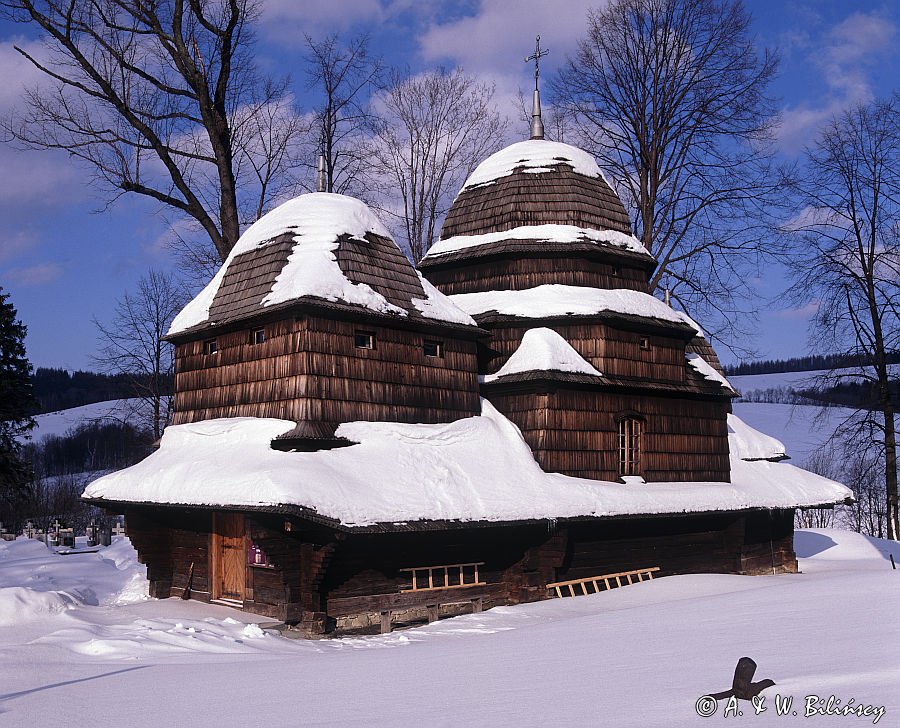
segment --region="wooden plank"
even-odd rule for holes
[[[387,610],[397,611],[414,607],[423,607],[430,604],[468,603],[477,598],[485,598],[495,600],[507,598],[509,587],[505,584],[498,583],[466,587],[452,587],[440,590],[394,593],[328,598],[326,611],[330,617],[337,617],[365,613],[381,612]]]
[[[386,634],[391,632],[391,610],[385,610],[380,613],[380,628],[381,634]]]

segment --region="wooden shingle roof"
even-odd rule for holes
[[[214,279],[176,318],[169,332],[169,338],[186,339],[215,327],[231,325],[295,306],[311,306],[390,318],[474,328],[474,322],[440,293],[422,281],[417,272],[368,207],[358,200],[335,194],[321,193],[299,196],[268,213],[244,233]]]
[[[631,234],[629,217],[622,203],[602,177],[589,177],[575,172],[569,164],[561,162],[538,173],[521,169],[491,183],[465,189],[459,194],[447,215],[441,233],[441,239],[462,235],[475,235],[498,232],[526,225],[559,224],[602,230],[610,230]]]

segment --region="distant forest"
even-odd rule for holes
[[[826,355],[817,355],[781,360],[763,360],[732,365],[726,365],[724,368],[726,375],[750,375],[823,370],[827,369],[852,367],[861,365],[860,357],[850,354],[828,354]],[[900,362],[900,351],[888,353],[888,363],[895,364]]]
[[[64,369],[52,368],[36,368],[32,378],[34,395],[38,403],[38,409],[32,414],[41,414],[104,401],[135,397],[135,378],[127,375],[113,375],[84,371],[76,371],[71,373]],[[170,394],[172,384],[170,380],[168,389]]]

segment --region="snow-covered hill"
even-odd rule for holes
[[[891,569],[888,553],[900,560],[899,545],[843,531],[799,531],[796,546],[803,574],[768,577],[701,575],[668,577],[605,593],[495,609],[388,635],[314,641],[289,640],[255,624],[263,618],[199,602],[145,600],[146,584],[125,539],[97,555],[55,556],[35,542],[0,543],[0,709],[3,725],[58,723],[62,714],[91,726],[227,725],[324,726],[538,726],[553,722],[617,726],[706,726],[696,712],[699,697],[729,688],[737,659],[747,655],[758,663],[756,679],[771,678],[776,684],[764,690],[759,716],[749,702],[740,702],[744,724],[755,726],[803,726],[807,696],[873,707],[868,718],[816,716],[811,725],[873,725],[900,725],[900,638],[898,572]],[[776,716],[776,696],[791,697],[798,715]],[[721,700],[715,708],[720,723],[726,704]]]
[[[769,389],[791,389],[798,390],[820,388],[817,380],[828,372],[820,370],[818,371],[784,372],[766,374],[746,375],[732,375],[727,378],[739,392],[763,391]],[[860,369],[845,369],[838,372],[846,375],[847,381],[851,381]],[[891,376],[900,377],[900,364],[889,365]]]
[[[62,436],[71,430],[81,425],[97,423],[129,422],[136,425],[142,418],[141,413],[148,406],[142,399],[119,399],[90,404],[35,416],[36,427],[31,432],[32,440],[36,442],[48,436]]]
[[[121,421],[124,414],[136,400],[111,400],[81,406],[35,416],[36,426],[31,433],[34,442],[49,436],[63,436],[70,430],[80,425],[95,422]]]
[[[784,445],[792,463],[802,467],[816,450],[828,444],[837,427],[849,417],[853,410],[840,407],[825,408],[809,405],[769,404],[737,401],[733,405],[734,413],[742,420],[752,427],[781,441]]]

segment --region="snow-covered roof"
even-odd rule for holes
[[[651,255],[636,237],[632,235],[614,230],[601,230],[561,224],[523,225],[502,231],[473,235],[458,235],[437,241],[429,250],[426,256],[429,260],[460,251],[507,241],[532,241],[536,243],[591,243],[613,247],[648,256]]]
[[[605,289],[557,284],[547,284],[524,290],[490,291],[449,295],[454,304],[472,316],[493,312],[503,315],[537,318],[571,315],[591,315],[607,312],[640,316],[676,323],[686,323],[681,314],[649,294],[629,289]]]
[[[582,150],[564,143],[545,140],[536,140],[532,139],[515,143],[495,153],[480,163],[464,183],[462,190],[490,183],[509,175],[520,169],[529,173],[538,173],[545,172],[562,163],[570,165],[575,173],[590,177],[599,177],[606,181],[593,156]]]
[[[729,449],[732,457],[748,461],[761,460],[779,461],[788,457],[784,444],[775,438],[755,429],[733,414],[729,414],[727,422],[729,435]]]
[[[699,353],[687,352],[685,356],[689,365],[697,371],[705,379],[719,383],[722,387],[731,392],[736,394],[736,391],[724,376],[714,369]]]
[[[495,374],[483,376],[483,382],[488,383],[509,375],[534,371],[556,371],[601,376],[600,372],[580,355],[565,339],[552,329],[541,327],[526,331],[518,348]]]
[[[472,319],[459,311],[437,290],[416,282],[416,274],[391,239],[389,233],[370,209],[358,199],[331,193],[303,194],[286,202],[265,215],[247,229],[237,242],[223,265],[211,281],[175,318],[168,333],[173,335],[203,324],[219,323],[211,313],[215,302],[224,296],[223,285],[229,273],[237,268],[236,259],[258,252],[261,256],[274,249],[272,245],[287,238],[289,245],[274,261],[282,266],[272,280],[262,280],[263,291],[254,303],[262,307],[278,305],[307,297],[361,307],[374,312],[405,317],[414,312],[424,317],[447,322],[474,325]],[[386,251],[391,257],[391,264],[399,267],[406,281],[406,294],[400,302],[388,300],[389,295],[364,282],[354,282],[337,257],[340,247],[351,241],[366,250],[372,246],[373,235],[386,245],[375,255],[369,255],[375,267],[388,262],[377,260]],[[237,279],[228,295],[241,297],[253,286]],[[241,275],[252,276],[254,265],[251,259],[245,267],[251,270]],[[246,312],[247,304],[241,303],[240,310]],[[397,275],[386,275],[389,281]]]
[[[356,422],[342,424],[335,434],[358,444],[333,450],[313,452],[282,452],[269,447],[272,439],[294,427],[293,421],[246,418],[212,420],[166,428],[159,450],[138,464],[96,480],[87,487],[84,496],[95,501],[254,507],[299,506],[349,527],[422,521],[496,521],[729,511],[751,508],[789,508],[840,503],[852,494],[841,484],[784,463],[748,462],[732,454],[732,482],[649,483],[635,486],[576,478],[542,471],[517,428],[483,399],[482,415],[440,425]]]

